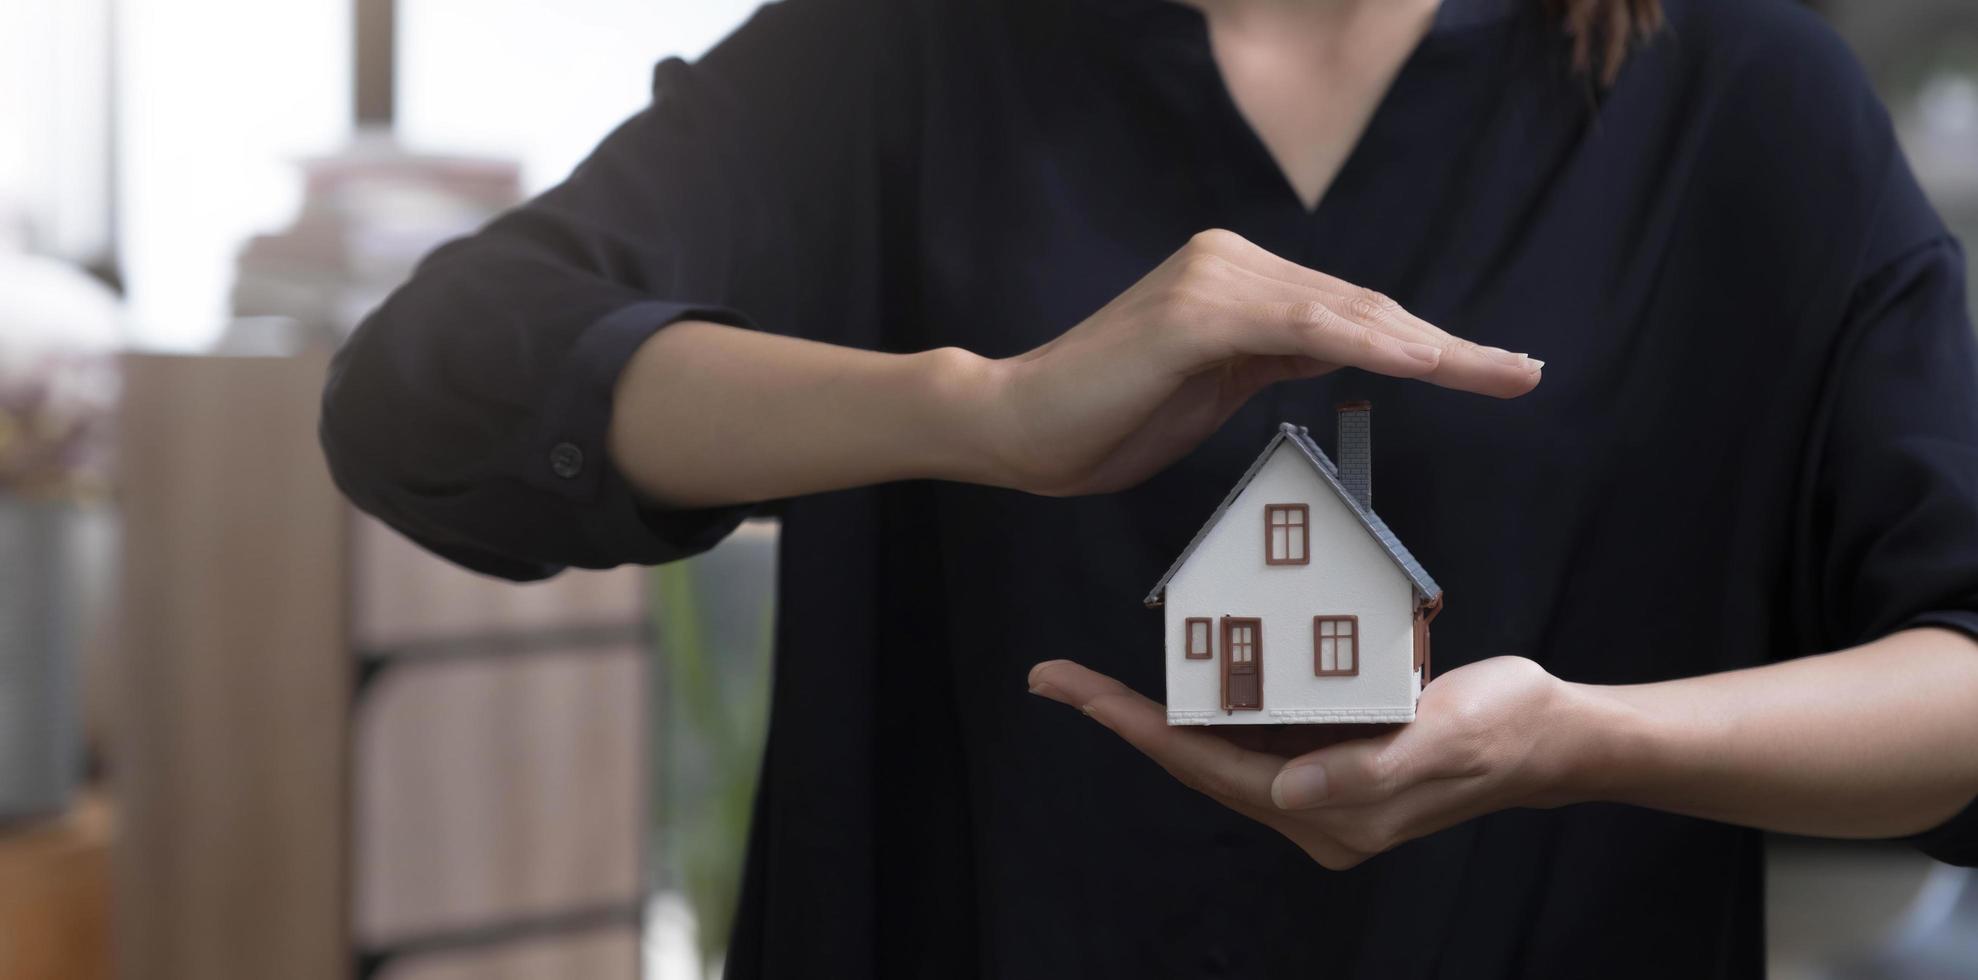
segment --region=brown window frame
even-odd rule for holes
[[[1214,625],[1211,617],[1189,617],[1184,620],[1184,657],[1189,660],[1212,660],[1214,656]],[[1205,641],[1204,648],[1199,654],[1194,647],[1194,630],[1197,624],[1201,624]]]
[[[1309,505],[1302,503],[1266,504],[1264,512],[1265,517],[1264,532],[1265,556],[1267,565],[1309,565],[1311,553]],[[1279,525],[1275,520],[1278,514],[1287,514],[1298,513],[1296,522],[1287,520],[1283,526],[1287,529],[1286,558],[1276,558],[1273,546],[1273,532]],[[1298,557],[1290,557],[1293,552],[1291,546],[1294,529],[1297,533],[1297,538],[1301,546],[1298,550]]]
[[[1361,660],[1360,633],[1357,615],[1321,615],[1313,617],[1313,655],[1314,675],[1322,677],[1337,676],[1358,676]],[[1346,635],[1352,643],[1352,667],[1348,669],[1333,668],[1325,669],[1322,665],[1321,639],[1332,639],[1335,644],[1335,666],[1338,662],[1338,639]],[[1321,626],[1326,623],[1335,624],[1335,636],[1327,637],[1321,636]],[[1348,634],[1339,634],[1337,624],[1347,624]]]

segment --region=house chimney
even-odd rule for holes
[[[1338,454],[1337,467],[1340,482],[1346,490],[1364,509],[1371,510],[1371,484],[1370,401],[1354,401],[1340,404],[1337,409]]]

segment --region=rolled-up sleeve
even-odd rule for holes
[[[321,439],[337,485],[359,506],[450,561],[514,580],[547,577],[564,568],[664,562],[710,548],[747,515],[749,507],[667,511],[644,504],[610,460],[606,447],[615,384],[633,352],[653,333],[683,319],[707,320],[845,342],[838,311],[858,305],[846,266],[872,200],[852,191],[868,182],[881,139],[884,16],[875,0],[790,0],[768,6],[694,66],[670,59],[655,71],[652,104],[609,136],[563,184],[433,254],[348,340],[333,361],[324,397]]]
[[[1940,236],[1905,249],[1881,264],[1858,285],[1835,363],[1806,517],[1808,555],[1815,556],[1814,588],[1803,606],[1825,649],[1844,648],[1917,626],[1947,628],[1978,639],[1978,352],[1966,308],[1963,253],[1950,237]],[[1978,804],[1911,842],[1945,862],[1978,866]]]

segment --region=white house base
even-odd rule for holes
[[[1283,710],[1266,712],[1274,721],[1289,724],[1337,723],[1371,724],[1378,723],[1401,723],[1414,721],[1415,715],[1414,709],[1330,709]]]
[[[1318,709],[1228,712],[1213,710],[1169,710],[1166,715],[1170,726],[1238,724],[1294,724],[1343,723],[1362,724],[1411,722],[1416,718],[1413,708],[1324,708]]]
[[[1412,699],[1407,707],[1388,707],[1372,708],[1336,707],[1233,712],[1229,711],[1193,709],[1168,709],[1167,718],[1169,726],[1184,726],[1282,724],[1373,724],[1412,722],[1416,717],[1415,706],[1422,692],[1421,670],[1414,670],[1412,678]]]

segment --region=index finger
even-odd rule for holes
[[[1345,320],[1404,342],[1426,344],[1442,352],[1433,369],[1420,378],[1442,386],[1505,398],[1526,394],[1539,383],[1543,362],[1526,355],[1469,341],[1432,324],[1385,295],[1296,263],[1247,242],[1229,258],[1242,272],[1264,281],[1311,291],[1332,311]]]

